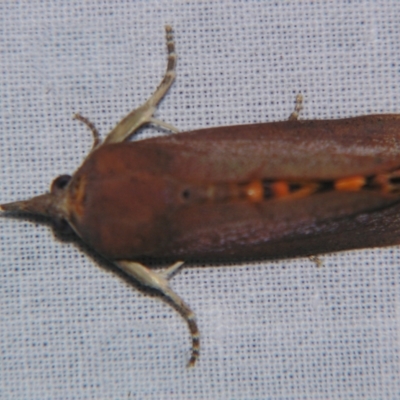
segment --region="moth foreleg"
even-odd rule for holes
[[[153,118],[153,115],[159,102],[167,92],[171,86],[175,78],[176,74],[175,70],[177,57],[175,53],[175,47],[173,39],[172,29],[170,26],[166,26],[166,35],[168,54],[167,70],[161,82],[156,90],[150,98],[141,106],[134,110],[118,123],[114,129],[108,134],[103,144],[116,143],[124,141],[137,131],[138,128],[147,123],[151,122],[173,131],[177,133],[177,129],[168,124]]]
[[[169,285],[168,279],[176,272],[183,263],[184,262],[178,262],[169,267],[161,273],[156,272],[139,263],[131,261],[119,261],[115,264],[128,275],[132,277],[141,284],[145,286],[156,290],[162,294],[168,301],[183,317],[187,322],[192,339],[192,346],[191,357],[188,364],[189,367],[194,366],[199,356],[199,333],[194,313],[192,311],[188,305],[173,291]]]

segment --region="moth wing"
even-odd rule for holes
[[[367,176],[386,172],[400,167],[400,116],[394,115],[373,116],[369,116],[337,120],[291,121],[213,128],[155,138],[132,143],[136,148],[136,159],[133,163],[142,163],[148,165],[149,160],[153,160],[154,168],[159,168],[159,173],[164,173],[184,181],[204,181],[208,182],[229,181],[245,181],[253,179],[273,179],[304,180],[313,179],[328,180],[357,175]]]
[[[221,260],[267,258],[280,258],[316,254],[324,252],[400,243],[400,229],[399,218],[400,206],[398,197],[361,192],[354,193],[330,192],[293,200],[278,200],[257,204],[244,204],[239,202],[227,204],[205,204],[195,207],[181,208],[171,215],[167,222],[170,241],[165,249],[155,249],[155,256],[166,256],[178,259],[208,259]],[[163,254],[156,254],[160,250]]]

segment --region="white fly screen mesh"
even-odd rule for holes
[[[71,242],[55,238],[49,225],[42,224],[42,220],[0,217],[0,399],[365,399],[400,399],[400,250],[396,247],[323,255],[323,268],[306,258],[276,262],[261,261],[248,264],[185,267],[172,281],[173,288],[191,305],[197,316],[202,338],[200,363],[192,370],[186,369],[190,346],[186,324],[168,305],[133,288],[78,240]],[[400,113],[400,1],[198,1],[10,1],[1,1],[0,148],[0,203],[27,198],[46,191],[55,176],[75,171],[90,149],[92,138],[86,127],[71,118],[78,111],[95,123],[103,137],[126,114],[147,99],[159,83],[166,66],[164,24],[173,25],[178,56],[177,80],[157,111],[157,117],[183,130],[212,126],[283,120],[292,112],[297,92],[305,95],[302,119],[325,119],[376,113]],[[168,133],[151,127],[143,131],[138,139]]]

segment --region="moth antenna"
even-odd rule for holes
[[[94,124],[88,119],[77,112],[73,117],[73,119],[77,120],[84,123],[87,127],[91,130],[93,138],[93,143],[92,150],[96,148],[100,143],[100,136],[98,131]]]

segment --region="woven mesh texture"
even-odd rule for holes
[[[260,261],[248,264],[185,267],[172,281],[172,287],[195,309],[202,336],[201,359],[195,369],[186,369],[190,344],[186,325],[175,311],[158,299],[137,291],[79,241],[56,239],[50,226],[39,220],[0,217],[0,399],[400,399],[400,249],[396,247],[339,253],[322,256],[323,268],[306,258],[273,262]],[[86,127],[71,118],[78,111],[94,122],[103,136],[126,114],[147,99],[158,84],[166,67],[164,25],[169,22],[174,28],[178,57],[177,80],[158,110],[157,116],[183,130],[212,126],[283,120],[292,112],[297,92],[305,96],[302,119],[338,118],[373,113],[400,113],[400,2],[396,0],[356,1],[114,1],[1,1],[0,6],[1,33],[0,42],[0,203],[21,199],[45,192],[56,175],[73,172],[88,154],[92,139]],[[166,133],[151,126],[140,133],[138,139]]]

